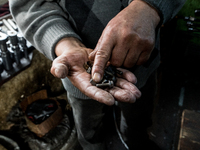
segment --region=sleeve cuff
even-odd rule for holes
[[[55,47],[58,42],[62,39],[66,37],[74,37],[82,41],[80,37],[74,31],[69,23],[70,22],[64,21],[65,22],[61,21],[59,23],[59,21],[55,23],[53,20],[52,25],[48,26],[48,27],[44,25],[44,28],[39,29],[42,30],[43,30],[44,35],[39,35],[42,37],[36,39],[41,39],[41,42],[34,42],[36,43],[40,43],[40,45],[36,45],[36,48],[40,51],[48,58],[51,60],[54,60],[56,58],[55,51]],[[52,23],[47,23],[50,24]],[[47,29],[44,29],[45,28]],[[37,34],[36,35],[37,37]]]

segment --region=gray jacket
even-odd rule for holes
[[[20,29],[24,35],[26,39],[32,43],[36,49],[43,53],[46,57],[52,60],[56,58],[54,51],[55,46],[59,40],[65,37],[75,37],[82,41],[88,48],[94,48],[103,30],[109,21],[121,10],[129,4],[132,0],[9,0],[10,7],[11,13],[14,19],[17,23]],[[183,5],[186,0],[143,0],[158,10],[159,14],[161,18],[161,24],[165,23],[174,17]],[[144,65],[136,68],[131,68],[138,80],[137,85],[140,89],[145,83],[150,74],[159,66],[159,43],[157,38],[155,49],[151,57],[148,62]],[[86,98],[77,88],[72,85],[70,81],[66,78],[63,83],[67,91],[73,95],[78,98]]]

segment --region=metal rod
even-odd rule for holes
[[[18,29],[16,25],[11,19],[7,19],[8,22],[12,27],[16,32]]]
[[[6,41],[7,43],[8,38],[6,34],[0,34],[0,42],[1,56],[3,61],[3,65],[6,71],[7,70],[11,70],[13,68],[12,63],[12,59],[11,61],[9,50],[8,52]]]
[[[5,26],[11,31],[15,31],[12,27],[7,21],[8,20],[4,19],[2,20]]]
[[[20,59],[20,52],[21,54],[18,43],[17,32],[16,31],[12,32],[14,31],[8,31],[7,35],[8,33],[8,38],[10,41],[11,45],[11,49],[13,52],[15,61],[17,65],[21,64]]]

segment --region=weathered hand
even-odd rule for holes
[[[129,68],[135,65],[140,65],[146,62],[149,58],[152,51],[154,47],[155,37],[155,30],[160,20],[160,19],[155,9],[154,9],[146,3],[140,0],[134,0],[130,5],[123,10],[110,21],[104,30],[102,34],[94,51],[89,56],[90,60],[94,60],[93,71],[92,69],[93,80],[98,82],[102,78],[105,66],[108,61],[114,66],[119,67],[123,66]]]
[[[136,99],[140,98],[141,94],[141,93],[138,89],[134,84],[136,84],[137,80],[134,74],[131,72],[125,69],[120,68],[116,68],[119,70],[123,72],[123,74],[122,75],[118,75],[117,80],[114,87],[109,89],[110,88],[106,89],[106,90],[113,95],[116,100],[124,102],[134,103],[136,100]]]
[[[117,82],[115,87],[111,89],[103,90],[94,86],[92,86],[90,82],[91,76],[91,75],[87,73],[83,66],[88,60],[88,56],[89,54],[92,50],[87,48],[78,40],[74,38],[65,38],[58,43],[55,50],[57,56],[58,56],[53,62],[51,70],[51,73],[55,76],[59,78],[63,78],[68,77],[74,86],[75,86],[83,93],[87,96],[102,103],[104,103],[108,105],[113,105],[115,100],[127,102],[135,102],[136,99],[140,97],[141,94],[139,90],[132,83],[136,83],[136,78],[131,72],[122,69],[121,71],[123,71],[123,76],[119,78]]]

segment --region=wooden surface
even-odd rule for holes
[[[184,110],[182,114],[182,120],[181,124],[180,135],[178,147],[178,150],[200,150],[200,113],[188,110]]]

